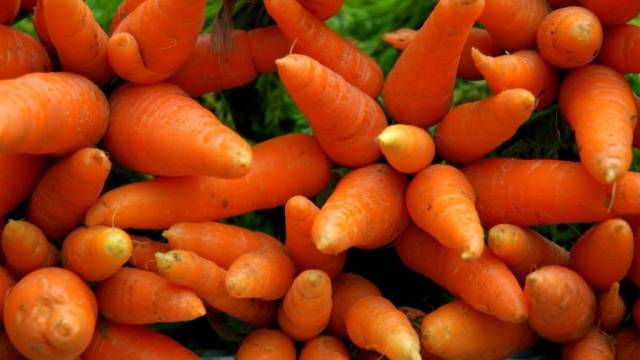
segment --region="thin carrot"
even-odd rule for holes
[[[3,329],[0,329],[0,358],[4,360],[25,360],[26,358],[21,355],[15,348],[11,343],[6,333]]]
[[[374,164],[354,170],[342,178],[331,195],[315,218],[312,229],[312,236],[313,242],[319,251],[328,254],[337,254],[351,247],[370,249],[378,248],[386,245],[393,241],[405,227],[408,221],[408,216],[404,202],[405,192],[407,188],[407,182],[404,176],[398,173],[389,166],[380,164]]]
[[[129,234],[133,246],[131,256],[129,259],[129,263],[134,267],[143,270],[158,272],[155,256],[155,254],[159,252],[163,253],[170,250],[169,244],[158,241],[154,241],[146,237],[140,236],[136,236]]]
[[[578,0],[580,5],[594,12],[603,24],[604,25],[613,25],[625,23],[640,14],[640,3],[633,0],[620,0],[616,1],[615,6],[611,6],[610,2],[606,0]]]
[[[384,82],[383,97],[386,109],[397,122],[424,127],[431,126],[447,113],[452,102],[456,74],[463,47],[473,25],[483,11],[485,0],[447,0],[438,2],[418,33],[416,37],[402,53]],[[421,81],[415,80],[418,75]]]
[[[207,177],[164,178],[129,184],[106,193],[88,212],[85,221],[90,226],[101,224],[114,225],[121,228],[165,228],[179,221],[205,221],[218,220],[260,209],[267,209],[282,205],[293,195],[315,196],[330,182],[330,162],[317,144],[313,137],[301,134],[292,134],[273,138],[255,146],[253,162],[250,172],[244,178],[229,180]]]
[[[15,285],[16,281],[14,277],[8,270],[1,266],[0,267],[0,318],[2,318],[2,310],[4,307],[4,303],[7,292]],[[0,358],[4,358],[0,356]],[[0,352],[1,355],[1,349]]]
[[[17,16],[20,10],[21,0],[0,0],[0,25],[4,24],[11,25],[11,24]]]
[[[339,337],[347,337],[346,321],[348,312],[354,305],[359,300],[369,296],[381,296],[381,292],[373,283],[361,276],[351,273],[342,273],[332,280],[332,303],[333,303],[331,316],[328,328],[330,333]]]
[[[59,359],[73,359],[80,355],[88,346],[93,335],[97,317],[97,308],[96,299],[88,286],[79,278],[70,271],[59,268],[43,268],[35,271],[27,275],[18,282],[6,296],[4,311],[4,327],[11,342],[22,355],[34,360]]]
[[[235,358],[237,360],[296,360],[296,352],[295,347],[291,339],[281,332],[277,330],[269,329],[258,329],[249,334],[242,342]]]
[[[0,218],[5,215],[29,195],[36,186],[44,171],[47,162],[43,157],[39,156],[20,154],[0,154],[0,187],[3,191],[0,195]]]
[[[563,344],[561,349],[563,360],[580,360],[591,359],[614,360],[615,356],[615,351],[613,338],[595,326],[589,333],[580,339],[571,343]]]
[[[269,26],[252,29],[248,31],[248,41],[253,64],[259,73],[266,73],[275,72],[277,69],[275,61],[285,56],[290,53],[292,46],[291,42],[287,40],[276,25]]]
[[[124,267],[119,270],[113,275],[99,283],[95,292],[100,309],[100,313],[106,318],[122,324],[148,324],[162,322],[188,321],[205,315],[205,309],[202,302],[193,291],[172,284],[157,274],[147,271]]]
[[[403,263],[411,269],[431,279],[479,311],[492,315],[504,321],[516,323],[521,323],[527,320],[527,309],[523,292],[516,278],[504,264],[487,251],[474,261],[465,261],[460,258],[459,252],[445,247],[432,237],[412,224],[405,231],[396,243],[396,251]]]
[[[52,70],[52,64],[48,54],[44,48],[36,39],[29,35],[6,26],[0,25],[0,56],[0,79],[8,79],[15,78],[28,73],[35,72],[48,72]]]
[[[628,326],[617,331],[614,335],[616,360],[633,360],[640,357],[640,335],[636,327]]]
[[[486,0],[486,6],[479,21],[487,30],[498,44],[509,51],[514,51],[535,48],[536,40],[536,33],[540,24],[545,16],[551,11],[546,1],[542,0],[518,0],[514,1]]]
[[[146,0],[123,0],[118,7],[112,19],[110,26],[110,33],[113,33],[122,20],[137,8],[141,4]]]
[[[433,140],[427,131],[412,125],[395,124],[387,127],[377,136],[376,140],[382,152],[391,166],[395,169],[401,172],[410,174],[418,172],[428,166],[433,161],[435,154],[435,146]]]
[[[627,24],[612,26],[605,29],[603,44],[597,61],[602,64],[613,68],[622,73],[636,73],[640,72],[640,64],[632,59],[640,57],[640,27]]]
[[[24,275],[38,269],[52,266],[56,266],[60,259],[59,252],[54,245],[50,243],[40,229],[34,225],[25,221],[21,221],[9,220],[2,232],[2,251],[5,259],[11,270],[20,275]]]
[[[325,20],[337,14],[340,10],[345,0],[300,0],[300,4],[321,20]]]
[[[624,319],[626,307],[624,301],[619,293],[620,283],[615,281],[607,292],[602,293],[597,296],[597,314],[596,325],[605,331],[610,331],[618,327]]]
[[[349,353],[344,343],[337,338],[327,335],[321,335],[305,343],[300,353],[299,360],[349,360],[350,358]]]
[[[389,44],[395,48],[399,50],[405,50],[408,45],[414,40],[417,34],[416,30],[409,28],[399,28],[393,31],[384,33],[382,39]]]

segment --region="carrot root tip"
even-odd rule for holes
[[[481,254],[482,253],[471,250],[466,250],[462,252],[461,255],[462,260],[467,261],[475,260],[476,259],[480,257]]]
[[[606,170],[605,177],[605,181],[610,184],[611,183],[613,183],[618,177],[618,172],[615,168],[611,167],[610,167]]]
[[[106,252],[110,255],[114,257],[121,257],[127,254],[127,249],[129,248],[128,243],[128,239],[121,234],[117,231],[113,231],[106,242],[105,247]]]
[[[166,253],[156,252],[154,256],[156,260],[156,265],[158,269],[159,272],[167,272],[175,262],[176,258],[169,253]]]
[[[227,290],[231,296],[235,297],[239,297],[243,296],[247,289],[247,283],[249,280],[247,275],[243,272],[233,274],[233,276],[226,276],[225,283]]]

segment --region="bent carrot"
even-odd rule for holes
[[[47,241],[47,239],[40,229],[34,225],[25,221],[21,221],[9,220],[5,226],[2,233],[2,252],[9,267],[17,274],[24,275],[41,268],[56,266],[60,258],[59,253],[55,246]]]
[[[27,359],[21,355],[15,348],[11,343],[6,333],[3,329],[0,329],[0,358],[7,360],[22,360]]]
[[[626,307],[624,301],[619,293],[620,283],[618,282],[613,283],[608,291],[597,296],[597,316],[596,325],[605,331],[610,331],[618,327],[624,319]]]
[[[21,154],[0,154],[0,188],[4,190],[0,194],[0,217],[3,217],[30,194],[36,186],[44,171],[46,163],[45,159],[40,156]]]
[[[31,36],[22,32],[0,24],[0,56],[0,79],[9,79],[18,77],[28,73],[37,72],[48,72],[52,70],[52,64],[48,54],[43,46],[35,39]]]
[[[326,335],[321,335],[305,343],[300,353],[299,360],[348,360],[350,359],[348,350],[342,341],[332,336]]]
[[[640,72],[640,64],[632,59],[640,57],[640,28],[636,26],[627,24],[623,24],[609,27],[605,29],[603,44],[597,61],[604,65],[608,66],[622,73],[636,73]]]
[[[615,356],[615,350],[613,340],[614,339],[595,326],[589,333],[580,339],[571,343],[563,344],[561,350],[563,360],[574,360],[593,359],[614,360]]]
[[[633,0],[617,0],[615,6],[612,6],[607,0],[579,0],[580,5],[594,12],[604,25],[613,25],[625,23],[640,14],[640,3]]]
[[[141,270],[145,270],[153,272],[158,272],[155,255],[158,252],[163,253],[170,250],[169,244],[158,241],[154,241],[146,237],[140,236],[136,236],[129,234],[133,244],[131,256],[128,261],[132,266]]]
[[[291,339],[281,332],[277,330],[269,329],[258,329],[249,334],[241,343],[235,358],[237,360],[296,360],[296,352],[295,347]]]
[[[141,4],[146,0],[123,0],[118,7],[112,19],[110,26],[110,33],[113,33],[122,20],[137,8]]]
[[[351,273],[342,273],[332,280],[332,309],[331,316],[328,327],[330,333],[340,337],[347,337],[346,321],[349,310],[353,307],[355,303],[364,298],[370,296],[381,296],[381,292],[373,283],[361,276]]]
[[[283,248],[279,249],[268,248],[250,252],[240,255],[230,266],[225,276],[225,286],[230,295],[235,298],[256,298],[264,300],[275,300],[283,297],[290,287],[294,279],[296,273],[295,266]]]
[[[320,19],[323,20],[327,19],[337,14],[340,10],[343,4],[344,0],[300,0],[300,4]]]
[[[5,24],[10,25],[14,20],[19,13],[21,4],[21,0],[2,0],[0,3],[0,25]]]
[[[615,342],[615,348],[616,360],[632,360],[638,358],[640,355],[640,335],[637,328],[633,327],[625,327],[615,332],[614,336]]]
[[[391,166],[400,172],[409,174],[418,172],[428,166],[433,161],[435,154],[435,146],[433,140],[427,131],[412,125],[395,124],[387,127],[377,136],[376,140],[382,152]]]
[[[545,16],[551,11],[546,1],[542,0],[520,0],[514,1],[486,0],[486,5],[479,22],[484,26],[495,41],[502,47],[510,51],[514,51],[535,48],[536,40],[536,33],[540,24]]]
[[[263,27],[255,28],[248,31],[248,41],[252,62],[259,73],[266,73],[275,72],[277,69],[276,64],[276,60],[285,56],[291,51],[292,45],[290,41],[286,39],[278,27],[274,25]]]
[[[5,298],[8,291],[14,286],[16,282],[15,278],[8,270],[1,266],[0,267],[0,318],[2,317],[2,313],[4,306]],[[2,352],[0,349],[0,355]]]

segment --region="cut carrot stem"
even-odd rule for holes
[[[45,49],[36,39],[29,35],[7,26],[0,25],[0,44],[2,44],[2,50],[0,50],[0,80],[15,78],[31,72],[48,72],[52,70],[52,64],[48,54]],[[0,14],[0,24],[1,20],[2,14]]]
[[[2,251],[5,259],[9,267],[18,274],[24,275],[41,268],[56,266],[60,259],[59,251],[47,239],[40,229],[34,225],[25,221],[21,221],[9,220],[5,226],[2,233]]]
[[[435,154],[435,147],[434,142],[428,132],[421,128],[412,125],[394,124],[386,128],[377,136],[376,140],[382,152],[391,166],[400,172],[409,174],[416,173],[425,168],[433,161]]]

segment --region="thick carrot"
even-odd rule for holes
[[[380,290],[370,281],[356,274],[350,273],[342,273],[332,280],[332,312],[328,328],[330,333],[339,337],[347,337],[346,319],[349,311],[354,305],[359,300],[369,296],[381,296]]]
[[[636,73],[640,72],[640,64],[632,59],[637,59],[640,55],[640,27],[628,24],[623,24],[614,26],[605,29],[603,44],[597,61],[602,64],[613,68],[622,73]]]
[[[515,89],[520,88],[528,90],[535,95],[538,100],[538,104],[537,109],[541,109],[546,107],[554,101],[558,93],[560,81],[557,71],[541,57],[539,53],[533,50],[523,50],[514,52],[510,54],[494,57],[485,55],[477,49],[471,49],[471,55],[478,70],[483,76],[494,93],[498,93],[508,89]]]
[[[82,360],[104,360],[115,359],[124,360],[147,359],[197,360],[201,358],[168,336],[157,332],[152,331],[141,325],[125,325],[105,320],[99,322],[91,342],[89,346],[82,355]]]
[[[48,54],[44,48],[36,39],[29,35],[6,26],[0,25],[0,79],[8,79],[15,78],[28,73],[35,72],[47,72],[52,70],[52,64]]]
[[[296,54],[291,54],[276,61],[279,75],[288,93],[307,118],[321,147],[330,158],[339,164],[351,167],[358,167],[369,164],[377,160],[381,154],[375,140],[377,135],[388,125],[383,111],[376,101],[356,87],[352,85],[339,75],[308,56]],[[336,102],[337,97],[342,100]]]
[[[118,7],[112,19],[110,26],[110,33],[113,33],[122,20],[137,8],[141,4],[146,0],[123,0]]]
[[[592,176],[597,180],[604,183],[612,183],[625,174],[631,164],[633,133],[637,123],[637,113],[632,91],[622,75],[613,69],[599,65],[589,65],[572,71],[565,79],[560,91],[560,109],[575,133],[581,161]]]
[[[488,247],[494,255],[503,261],[510,269],[519,280],[523,280],[530,272],[540,267],[548,265],[553,265],[568,266],[569,262],[569,252],[555,243],[551,241],[535,231],[529,229],[507,224],[500,224],[490,228],[487,238]]]
[[[312,239],[317,249],[326,254],[337,254],[351,247],[367,249],[379,248],[388,244],[394,240],[404,228],[408,221],[408,216],[404,201],[407,184],[406,178],[387,165],[373,164],[352,171],[340,180],[334,191],[315,218],[312,229]]]
[[[25,360],[26,358],[21,355],[15,348],[11,343],[6,333],[3,329],[0,329],[0,358],[4,360]]]
[[[412,219],[419,227],[433,236],[445,246],[452,249],[459,254],[462,259],[471,260],[479,258],[484,251],[484,232],[475,208],[476,197],[470,183],[458,169],[448,165],[436,164],[428,167],[416,175],[407,189],[406,202],[409,213]]]
[[[114,275],[99,283],[95,292],[100,309],[100,313],[106,318],[122,324],[148,324],[162,322],[188,321],[203,316],[206,312],[202,302],[193,291],[172,284],[157,274],[147,271],[124,267],[117,271]]]
[[[33,360],[58,359],[73,359],[80,355],[88,346],[93,335],[97,317],[97,308],[96,299],[88,286],[79,278],[70,271],[59,268],[43,268],[35,271],[27,275],[18,282],[6,296],[4,311],[4,327],[11,342],[21,354]]]
[[[501,46],[510,51],[529,49],[535,48],[536,42],[536,33],[540,24],[545,16],[551,11],[546,1],[542,0],[517,0],[513,1],[491,0],[486,0],[486,5],[483,13],[479,20],[489,32],[494,40]]]
[[[343,4],[344,0],[300,0],[300,4],[321,20],[327,19],[337,14],[340,10]]]
[[[11,25],[11,24],[19,13],[21,4],[21,0],[0,0],[0,25],[4,24]]]
[[[0,153],[18,153],[64,155],[97,143],[106,131],[109,117],[108,103],[102,91],[93,83],[80,75],[69,73],[30,73],[15,79],[0,81],[0,120]]]
[[[305,270],[316,269],[324,271],[329,277],[334,278],[343,268],[346,258],[346,253],[343,252],[336,255],[330,255],[320,252],[315,246],[312,240],[311,232],[314,221],[319,211],[316,205],[304,196],[294,196],[288,200],[285,206],[285,217],[286,237],[285,246],[290,257],[298,271],[301,272]]]
[[[616,360],[633,360],[640,357],[640,334],[636,327],[629,326],[618,330],[614,335],[615,343]]]
[[[527,323],[516,324],[505,322],[476,310],[462,301],[456,300],[440,307],[422,318],[421,325],[421,342],[428,352],[445,359],[466,359],[483,360],[502,359],[507,358],[516,353],[526,350],[534,344],[537,337]]]
[[[154,241],[146,237],[140,236],[136,236],[129,234],[133,246],[131,256],[129,259],[129,263],[134,267],[143,270],[149,270],[147,271],[158,272],[155,255],[158,252],[164,253],[170,250],[169,244],[158,241]]]
[[[60,241],[83,222],[85,213],[99,198],[112,165],[105,152],[96,148],[83,148],[68,158],[59,162],[48,170],[35,188],[28,204],[27,215],[28,220],[41,229],[48,239],[55,241]]]
[[[166,79],[175,73],[189,58],[204,21],[206,0],[159,0],[157,1],[145,1],[138,6],[118,24],[108,42],[107,49],[108,58],[114,71],[121,77],[135,83],[149,84],[159,82]],[[162,29],[161,33],[156,29]]]
[[[570,343],[563,344],[561,350],[563,360],[614,360],[615,356],[615,351],[613,338],[595,326],[589,333],[580,339]]]
[[[2,233],[2,249],[3,255],[10,269],[17,274],[24,275],[38,269],[46,267],[56,266],[60,259],[59,252],[54,245],[50,243],[40,229],[34,225],[25,221],[20,221],[10,220],[5,226]]]
[[[383,97],[386,109],[397,122],[426,127],[434,124],[447,113],[452,102],[456,74],[463,47],[473,25],[483,11],[485,0],[445,0],[438,3],[418,32],[415,38],[403,52],[384,81]]]
[[[3,217],[30,194],[36,186],[45,168],[46,162],[45,158],[39,156],[20,154],[0,154],[0,189],[3,189],[0,195],[0,217]]]
[[[411,125],[395,124],[387,127],[377,136],[376,140],[382,152],[391,166],[400,172],[410,174],[418,172],[428,166],[433,161],[435,154],[435,146],[433,140],[427,131],[421,128]]]
[[[287,336],[278,330],[268,329],[258,329],[249,334],[242,342],[235,358],[237,360],[296,360],[296,350],[293,341]]]
[[[327,335],[321,335],[305,343],[300,353],[299,360],[349,360],[350,358],[349,353],[344,343],[337,338]]]
[[[479,311],[492,315],[504,321],[516,323],[521,323],[527,320],[527,309],[523,292],[516,278],[504,264],[487,251],[482,253],[482,256],[473,261],[466,261],[461,259],[458,251],[447,248],[416,226],[410,225],[405,231],[395,245],[397,252],[404,264],[413,270],[431,279]]]
[[[273,18],[285,37],[293,43],[293,51],[309,56],[343,77],[348,82],[372,97],[376,97],[382,88],[383,80],[382,70],[374,60],[329,28],[304,7],[297,0],[265,0],[264,4],[269,15]]]
[[[508,140],[515,134],[518,128],[528,120],[537,104],[536,98],[530,91],[523,89],[507,89],[495,95],[478,101],[462,104],[451,110],[442,120],[438,126],[434,137],[437,153],[442,157],[454,163],[467,163],[479,160]]]
[[[276,25],[269,26],[252,29],[248,31],[248,41],[252,62],[259,73],[266,73],[275,72],[277,69],[275,61],[287,55],[292,49],[292,44],[285,37]]]
[[[596,325],[605,331],[610,331],[618,327],[624,319],[626,307],[623,299],[619,293],[620,283],[615,281],[607,292],[602,293],[597,296],[597,314]]]
[[[634,0],[617,0],[614,7],[608,0],[578,0],[580,5],[594,12],[604,25],[613,25],[625,23],[640,14],[640,3]]]
[[[86,218],[87,225],[110,224],[123,228],[165,228],[179,221],[205,221],[218,220],[260,209],[267,209],[282,205],[293,195],[315,196],[329,183],[331,173],[329,161],[312,136],[300,134],[292,134],[273,138],[255,146],[253,162],[250,172],[244,178],[228,180],[208,177],[163,178],[126,185],[106,193],[88,212]]]
[[[8,291],[15,285],[16,281],[14,277],[8,270],[1,266],[0,267],[0,319],[2,316],[2,310],[4,306],[5,297]],[[1,350],[0,353],[1,355]]]

